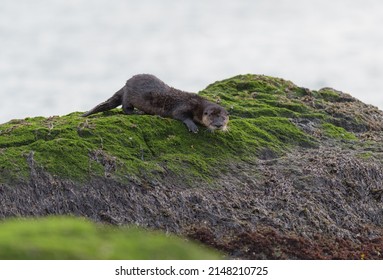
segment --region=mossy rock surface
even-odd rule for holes
[[[49,259],[74,260],[78,259],[89,260],[115,260],[122,259],[126,260],[175,259],[221,259],[220,255],[212,250],[199,245],[194,242],[158,232],[154,232],[133,227],[119,228],[92,223],[84,219],[69,217],[51,217],[47,218],[12,220],[0,223],[0,259],[16,260],[21,259],[37,259],[44,260]]]
[[[0,125],[0,218],[55,215],[72,215],[120,226],[135,225],[193,238],[224,252],[226,257],[250,259],[380,259],[383,254],[382,218],[383,200],[382,182],[383,178],[383,113],[375,107],[364,104],[348,94],[329,88],[314,90],[303,88],[283,79],[258,75],[239,75],[210,85],[198,94],[225,107],[230,113],[229,131],[212,133],[201,127],[198,134],[189,133],[182,123],[172,119],[137,114],[126,116],[118,109],[84,118],[77,112],[59,117],[37,117],[15,120]],[[134,229],[105,228],[71,219],[67,220],[11,221],[2,225],[8,229],[0,237],[1,253],[19,247],[30,255],[17,255],[13,258],[93,258],[127,258],[116,246],[135,252],[136,248],[129,237],[151,245],[152,255],[164,238],[154,233]],[[83,251],[60,246],[66,227],[71,235],[91,236]],[[30,244],[38,244],[43,253],[37,255],[9,232],[26,232],[29,227],[39,236]],[[59,243],[45,236],[44,227],[58,235]],[[168,258],[194,258],[189,255],[175,255]],[[101,253],[95,244],[101,244],[106,251]],[[78,244],[80,239],[73,236],[73,244]],[[148,258],[139,254],[131,258]],[[198,254],[195,258],[210,258]],[[158,255],[161,259],[168,256]]]
[[[218,132],[212,133],[202,128],[199,134],[190,134],[182,123],[175,120],[145,115],[123,115],[119,109],[82,119],[79,112],[60,117],[56,116],[48,118],[38,117],[16,120],[0,125],[0,182],[4,183],[25,181],[29,180],[31,163],[57,177],[83,182],[95,177],[106,177],[123,182],[144,174],[146,178],[156,179],[163,178],[171,174],[182,174],[186,182],[202,181],[209,182],[214,178],[215,169],[225,171],[225,163],[253,159],[263,154],[280,155],[295,146],[314,147],[318,145],[318,134],[339,139],[354,140],[352,128],[366,127],[368,121],[356,117],[348,116],[348,120],[342,121],[330,114],[328,103],[351,101],[340,93],[331,89],[312,92],[282,79],[256,75],[242,75],[214,83],[199,93],[204,97],[220,103],[230,111],[229,133]],[[315,123],[316,134],[301,125],[302,121]]]

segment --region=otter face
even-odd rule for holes
[[[217,130],[227,131],[227,126],[229,119],[229,115],[227,111],[223,108],[218,106],[210,106],[204,110],[203,116],[202,118],[202,122],[209,130],[213,131],[219,129]]]

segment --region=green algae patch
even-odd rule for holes
[[[257,159],[265,150],[270,155],[277,156],[296,146],[309,147],[316,147],[320,139],[315,133],[310,134],[296,123],[314,123],[322,134],[330,138],[352,140],[356,139],[353,133],[342,127],[332,125],[338,123],[342,125],[338,118],[333,117],[325,107],[332,102],[351,101],[337,91],[328,88],[317,91],[311,91],[279,78],[248,74],[238,76],[213,83],[198,94],[223,106],[230,112],[229,132],[216,131],[212,133],[202,126],[198,134],[191,134],[182,123],[172,119],[140,114],[125,115],[118,109],[83,118],[79,112],[60,117],[56,116],[48,118],[39,117],[14,120],[0,126],[0,183],[27,181],[34,168],[61,178],[84,182],[96,177],[104,177],[123,182],[136,178],[147,180],[165,180],[170,175],[179,177],[190,186],[201,181],[209,183],[215,178],[217,172],[223,172],[230,162]]]
[[[368,160],[372,158],[374,158],[374,153],[367,151],[369,152],[366,152],[358,153],[356,156],[361,159]]]
[[[313,91],[313,94],[316,98],[326,100],[324,101],[336,102],[340,100],[341,98],[340,93],[337,91],[333,89],[329,88],[324,88],[317,91]]]
[[[0,222],[0,259],[7,260],[27,259],[46,260],[62,259],[67,260],[98,260],[118,260],[122,259],[133,260],[166,259],[220,259],[221,257],[217,252],[192,242],[173,236],[134,227],[114,227],[92,223],[84,219],[69,217],[51,217],[47,218],[12,220]]]
[[[275,117],[296,118],[303,114],[307,115],[314,112],[306,104],[298,99],[306,92],[302,88],[298,87],[291,82],[282,79],[258,75],[247,75],[241,75],[225,80],[216,82],[210,85],[204,90],[199,93],[213,101],[218,101],[228,109],[232,115],[245,118],[255,118],[264,116]]]
[[[175,120],[143,115],[126,116],[115,111],[106,115],[102,114],[85,119],[76,114],[72,114],[61,117],[55,117],[48,126],[46,118],[30,118],[26,124],[12,128],[16,135],[29,135],[29,140],[22,145],[18,143],[15,147],[11,147],[8,134],[0,135],[0,163],[2,172],[1,181],[16,181],[22,179],[27,180],[29,172],[32,167],[28,157],[33,156],[34,167],[38,167],[51,174],[64,178],[80,181],[85,181],[95,176],[108,177],[123,181],[133,176],[144,176],[148,179],[163,178],[168,174],[178,174],[183,177],[185,181],[191,183],[195,180],[203,180],[207,181],[214,176],[214,168],[224,166],[226,162],[243,158],[256,157],[259,150],[264,147],[277,151],[282,151],[285,144],[300,144],[309,143],[310,139],[288,120],[283,118],[277,118],[261,117],[256,119],[232,118],[229,133],[219,132],[212,133],[201,127],[199,134],[190,134],[183,124]]]
[[[322,126],[325,136],[330,137],[335,139],[344,140],[357,140],[358,138],[352,133],[345,130],[344,128],[336,126],[332,124],[328,123],[324,123]]]
[[[11,182],[17,182],[21,180],[25,180],[25,178],[29,178],[29,170],[27,162],[27,155],[22,147],[15,147],[13,148],[0,148],[0,183]]]

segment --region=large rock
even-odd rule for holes
[[[149,228],[160,229],[197,239],[226,253],[229,258],[302,259],[339,259],[382,258],[383,194],[382,141],[383,113],[375,107],[364,104],[347,94],[328,88],[315,91],[299,87],[283,79],[254,75],[243,75],[214,83],[199,93],[210,100],[221,103],[230,113],[229,133],[201,131],[192,135],[179,121],[144,115],[123,115],[119,109],[82,119],[79,112],[57,117],[14,120],[0,126],[0,217],[74,214],[117,225],[134,224]]]

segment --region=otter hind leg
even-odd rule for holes
[[[134,108],[135,107],[130,104],[123,104],[122,108],[124,113],[128,115],[133,114]]]
[[[125,114],[129,115],[133,114],[134,108],[133,104],[129,101],[130,97],[132,94],[127,86],[126,85],[123,89],[124,95],[123,93],[122,100],[122,109],[124,113]]]

